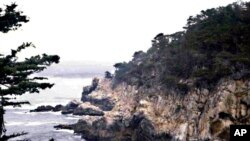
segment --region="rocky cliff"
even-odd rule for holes
[[[184,141],[189,140],[229,140],[229,126],[232,124],[250,124],[250,112],[249,108],[250,104],[250,36],[250,21],[249,17],[250,13],[250,2],[244,3],[234,3],[224,7],[214,8],[206,10],[195,16],[190,16],[183,31],[168,35],[161,33],[156,36],[152,41],[152,47],[146,52],[141,51],[135,52],[131,61],[127,62],[118,63],[113,66],[116,68],[114,75],[104,79],[94,79],[92,85],[84,88],[81,101],[71,101],[62,112],[83,115],[81,119],[75,124],[66,126],[66,128],[70,128],[79,133],[87,140],[114,141],[155,141],[178,140]]]
[[[184,141],[189,140],[229,140],[229,126],[232,124],[250,124],[250,90],[250,82],[247,80],[236,80],[225,79],[221,80],[213,91],[209,91],[206,89],[194,89],[184,96],[180,96],[163,93],[161,90],[147,90],[124,84],[121,84],[114,89],[113,90],[111,80],[105,79],[100,81],[96,90],[89,94],[93,98],[101,98],[104,94],[106,99],[108,99],[114,103],[114,107],[109,111],[105,111],[103,116],[84,116],[75,124],[71,126],[76,133],[82,134],[83,138],[91,140],[145,140],[151,141],[160,140],[180,140]],[[152,92],[154,93],[145,93],[145,91]]]

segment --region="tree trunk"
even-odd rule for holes
[[[0,108],[0,138],[4,135],[6,131],[4,123],[4,114],[3,101],[3,96],[1,101]]]

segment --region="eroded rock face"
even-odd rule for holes
[[[87,101],[103,110],[104,111],[108,111],[112,110],[113,106],[114,108],[115,103],[111,100],[108,98],[104,98],[98,99],[89,97],[86,101]]]
[[[70,101],[67,105],[62,108],[62,114],[66,114],[81,115],[100,116],[103,116],[104,114],[104,112],[98,107],[93,105],[89,102],[83,102],[75,100],[71,100],[73,101]]]
[[[84,139],[91,140],[114,141],[119,140],[123,141],[138,140],[144,139],[145,140],[163,140],[172,138],[170,134],[166,133],[158,134],[156,131],[154,126],[150,120],[141,112],[136,110],[137,98],[131,100],[131,93],[137,93],[137,90],[133,87],[129,86],[125,88],[125,85],[117,88],[117,90],[113,90],[111,87],[111,80],[104,80],[98,85],[98,89],[94,91],[87,95],[88,101],[83,102],[72,112],[79,112],[83,115],[85,115],[87,109],[91,107],[91,112],[88,111],[88,116],[84,116],[75,124],[71,126],[76,133],[80,133]],[[104,98],[113,102],[112,110],[104,112],[100,111],[103,110],[97,101],[106,103],[102,101]],[[89,100],[91,99],[95,99],[95,102]],[[93,116],[91,113],[95,108]],[[118,103],[117,100],[122,100]],[[96,114],[97,111],[101,113]]]
[[[98,78],[94,78],[92,81],[92,84],[89,86],[85,86],[83,89],[81,101],[83,101],[83,102],[88,100],[85,99],[87,95],[94,91],[97,87],[99,82],[99,79]]]
[[[98,107],[102,110],[105,111],[111,111],[115,104],[111,97],[111,95],[105,94],[107,93],[100,88],[98,90],[99,84],[98,86],[100,80],[98,78],[94,78],[92,81],[92,84],[89,86],[84,87],[83,90],[81,101],[84,102],[89,102],[93,105],[97,106]],[[105,80],[108,81],[108,80],[109,79]]]
[[[185,114],[194,120],[194,121],[198,121],[195,126],[189,123],[188,127],[189,131],[189,138],[194,138],[202,140],[208,139],[213,140],[229,140],[229,126],[232,124],[249,124],[250,120],[248,112],[248,106],[247,102],[243,102],[244,100],[249,99],[250,94],[249,93],[249,81],[222,80],[218,85],[214,91],[209,93],[206,97],[204,93],[199,93],[196,91],[192,92],[193,95],[196,95],[201,98],[206,100],[206,102],[202,104],[204,109],[197,110],[198,114],[190,117],[190,113],[195,113],[198,101],[202,101],[199,98],[193,103],[191,107],[187,110],[189,114]],[[189,99],[184,103],[189,103],[194,100]]]
[[[90,104],[82,103],[84,104],[80,104],[77,108],[73,110],[73,115],[83,115],[98,116],[103,116],[104,114],[104,112],[97,107],[94,106]]]
[[[143,88],[138,88],[124,84],[121,84],[114,89],[111,86],[111,80],[101,80],[98,85],[98,89],[93,91],[84,98],[91,99],[95,99],[95,102],[87,101],[78,103],[74,102],[68,105],[68,107],[74,107],[71,113],[81,113],[78,115],[84,115],[77,123],[70,126],[76,133],[80,133],[82,137],[88,140],[117,141],[115,140],[128,141],[135,140],[158,141],[178,140],[182,141],[191,140],[229,140],[229,126],[232,124],[250,124],[250,92],[249,94],[250,85],[250,81],[228,80],[221,80],[213,91],[209,91],[206,89],[200,89],[194,88],[185,96],[181,95],[164,93],[161,88],[150,88],[150,90]],[[100,105],[99,107],[96,101],[105,98],[113,102],[113,108],[104,112]]]

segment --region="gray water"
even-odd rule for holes
[[[68,103],[71,99],[80,99],[83,86],[91,84],[91,78],[66,78],[54,77],[49,79],[49,81],[56,84],[52,89],[42,91],[38,94],[26,94],[22,96],[17,98],[17,100],[29,100],[32,105],[26,105],[19,108],[7,107],[5,117],[7,132],[9,134],[16,132],[27,132],[29,134],[15,138],[11,140],[29,139],[33,141],[47,141],[52,138],[58,141],[82,141],[81,137],[80,135],[76,135],[70,130],[57,130],[53,128],[54,125],[75,123],[79,118],[78,116],[68,115],[61,115],[60,112],[44,112],[30,113],[29,110],[35,108],[40,105],[50,105],[54,106],[58,104],[64,104]]]

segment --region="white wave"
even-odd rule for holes
[[[53,102],[43,102],[41,103],[32,105],[35,107],[34,109],[38,107],[39,106],[45,106],[50,105],[51,106],[55,106],[61,103]]]
[[[8,122],[4,125],[9,126],[15,126],[24,124],[24,122]]]
[[[22,112],[17,111],[12,113],[17,114],[25,114],[29,112],[25,112],[21,111]]]
[[[55,112],[51,112],[53,111],[49,112],[50,114],[57,115],[62,115],[61,112],[62,111]]]
[[[46,115],[51,113],[53,113],[49,111],[47,112],[28,112],[26,113],[33,116],[36,115]]]
[[[65,132],[73,134],[75,132],[73,130],[63,129],[59,129],[61,130],[56,130],[54,131],[61,132]]]
[[[9,106],[5,108],[6,110],[11,109],[9,110],[16,109],[14,110],[23,109],[27,109],[28,110],[36,108],[35,106],[29,105],[23,105],[20,107],[15,107]]]
[[[79,119],[81,117],[79,116],[70,116],[66,117],[66,119]]]

